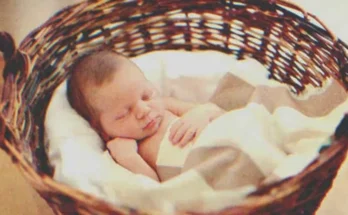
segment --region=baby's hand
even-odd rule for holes
[[[137,143],[134,139],[122,138],[117,137],[109,141],[108,141],[106,145],[112,157],[117,160],[118,157],[121,156],[126,156],[132,153],[137,152]]]
[[[187,112],[171,127],[170,132],[169,138],[171,142],[175,145],[179,145],[180,147],[184,147],[188,142],[193,141],[199,136],[202,131],[211,121],[224,113],[224,111],[215,105],[210,103],[206,104],[200,105],[192,109]]]

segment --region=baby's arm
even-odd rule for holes
[[[122,138],[115,138],[107,143],[107,148],[108,148],[111,155],[116,162],[125,168],[129,170],[134,173],[141,174],[145,175],[157,181],[159,181],[158,177],[156,173],[143,159],[137,152],[137,144],[135,140]]]
[[[204,104],[202,104],[190,102],[183,101],[175,98],[169,97],[165,97],[164,100],[165,106],[167,110],[180,117],[184,115],[186,113],[192,110],[197,109],[204,109],[209,119],[209,121],[211,121],[223,114],[226,112],[223,110],[215,104],[209,102]]]
[[[185,146],[189,142],[199,136],[201,131],[205,128],[205,126],[218,117],[226,112],[216,105],[212,103],[198,104],[183,101],[173,98],[164,98],[164,102],[167,110],[171,112],[176,115],[181,117],[171,128],[169,138],[173,144],[177,144],[181,146]]]
[[[185,113],[194,108],[198,106],[199,104],[197,103],[182,101],[175,98],[169,97],[165,97],[164,100],[165,106],[167,110],[178,116],[182,116]]]

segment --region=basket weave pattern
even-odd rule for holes
[[[6,33],[0,33],[0,49],[3,53],[6,64],[4,71],[4,86],[1,101],[0,134],[1,146],[14,160],[27,178],[57,214],[65,213],[94,214],[143,214],[140,210],[111,206],[100,200],[54,181],[49,177],[52,173],[47,163],[43,138],[44,131],[43,126],[44,114],[53,91],[69,74],[69,68],[76,58],[88,52],[103,48],[109,48],[131,57],[158,50],[214,50],[234,55],[239,59],[250,57],[257,59],[269,70],[269,78],[288,84],[294,93],[302,93],[308,86],[321,87],[328,77],[334,77],[348,90],[347,54],[348,46],[340,40],[315,17],[294,4],[279,0],[147,0],[131,0],[115,1],[100,0],[83,2],[63,9],[26,37],[17,50],[11,36]],[[224,210],[219,214],[313,214],[330,187],[340,165],[345,157],[347,149],[347,140],[345,134],[328,148],[322,151],[321,155],[304,171],[295,177],[260,188],[249,196],[242,205]],[[178,213],[191,214],[187,211]]]

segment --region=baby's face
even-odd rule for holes
[[[164,112],[164,105],[158,91],[151,82],[148,81],[138,67],[130,61],[125,59],[123,63],[114,76],[111,82],[103,85],[102,87],[91,93],[94,95],[94,104],[92,104],[100,112],[100,124],[106,134],[111,138],[120,137],[140,140],[153,135],[158,129],[163,118]]]

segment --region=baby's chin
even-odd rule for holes
[[[134,138],[136,141],[142,141],[147,139],[151,137],[155,134],[156,134],[156,131],[152,132],[151,132],[137,136],[138,137]]]
[[[163,117],[158,117],[158,118],[155,124],[150,128],[143,130],[142,129],[142,133],[141,137],[142,135],[142,137],[138,139],[141,140],[152,137],[154,135],[157,133],[160,127],[163,120]]]
[[[124,138],[133,139],[137,141],[142,141],[146,139],[151,137],[157,133],[158,129],[157,127],[157,129],[153,129],[145,131],[143,130],[139,130],[138,132],[134,132],[133,135],[126,135],[122,137]],[[120,135],[119,137],[121,137]]]

